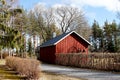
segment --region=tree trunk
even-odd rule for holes
[[[1,51],[0,50],[1,55],[1,59],[3,59],[3,56]]]
[[[35,54],[36,42],[36,35],[33,35],[33,44],[34,48],[33,49],[33,53]]]
[[[26,37],[24,35],[24,52],[26,52]]]

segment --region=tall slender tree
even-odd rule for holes
[[[93,39],[92,37],[94,46],[95,49],[93,50],[97,51],[102,49],[100,48],[103,47],[103,32],[98,23],[95,19],[94,22],[92,26],[92,33]]]
[[[19,20],[18,22],[19,22],[16,26],[16,23],[18,19],[16,19],[16,17],[20,17],[15,15],[17,15],[22,13],[22,10],[17,8],[13,7],[13,5],[16,6],[14,5],[15,1],[11,0],[1,0],[0,3],[1,3],[0,6],[1,4],[0,11],[1,11],[0,16],[1,17],[0,20],[0,25],[2,32],[3,30],[4,35],[1,36],[3,37],[1,41],[4,41],[5,43],[4,45],[3,43],[3,48],[8,48],[10,50],[15,48],[18,49],[19,47],[19,50],[22,44],[23,46],[23,36],[20,34],[24,33],[20,30],[23,30],[19,28],[20,29],[16,29],[16,27],[21,26],[20,22],[23,22]],[[19,19],[23,19],[21,18],[20,18]],[[18,37],[19,34],[19,39]],[[23,15],[19,15],[21,16]]]

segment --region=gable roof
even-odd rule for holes
[[[70,31],[72,32],[65,33],[56,37],[49,40],[42,44],[40,47],[45,47],[55,45],[68,36],[73,33],[74,33],[82,39],[87,43],[90,45],[92,44],[89,42],[84,38],[74,31]]]

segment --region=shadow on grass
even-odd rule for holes
[[[14,80],[12,79],[21,80],[26,80],[26,77],[20,76],[16,71],[10,70],[7,66],[3,65],[0,65],[0,79],[9,79]]]

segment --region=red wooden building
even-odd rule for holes
[[[56,58],[55,54],[68,53],[75,53],[84,52],[88,53],[88,47],[90,44],[87,40],[74,31],[70,31],[72,32],[65,33],[54,38],[44,43],[40,46],[40,60],[46,62],[50,63],[54,63],[55,62],[55,58]]]

